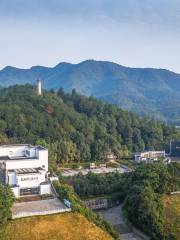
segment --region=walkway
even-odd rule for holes
[[[99,210],[98,213],[112,225],[120,234],[120,239],[123,240],[142,240],[145,238],[142,238],[134,232],[133,233],[133,229],[129,226],[128,226],[123,217],[122,211],[122,207],[120,204],[119,206],[115,206],[115,207],[103,210]]]
[[[71,209],[65,206],[59,199],[55,198],[51,199],[28,202],[15,203],[12,208],[12,217],[13,219],[18,218],[31,216],[44,215],[59,213],[70,211],[71,211]]]

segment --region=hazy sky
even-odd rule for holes
[[[86,59],[107,60],[113,61],[127,66],[138,67],[148,67],[167,68],[180,73],[180,0],[0,0],[0,68],[9,65],[25,68],[34,65],[41,65],[52,66],[62,61],[76,63]]]

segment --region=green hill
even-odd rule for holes
[[[167,126],[156,121],[138,117],[134,114],[123,110],[115,106],[103,103],[91,97],[87,97],[79,95],[73,89],[72,94],[65,94],[61,88],[56,95],[51,91],[44,92],[43,96],[37,96],[34,87],[30,85],[23,86],[14,86],[0,90],[0,143],[24,143],[41,144],[47,146],[50,151],[51,166],[56,166],[57,163],[80,162],[99,161],[103,161],[105,153],[111,149],[119,158],[130,157],[133,152],[148,149],[165,149],[168,151],[170,139],[180,137],[178,132],[175,128]]]
[[[179,124],[180,122],[180,98],[179,94],[180,88],[180,74],[175,73],[164,69],[142,68],[131,68],[122,66],[115,63],[104,61],[87,60],[78,64],[65,63],[61,63],[54,67],[35,66],[28,69],[21,69],[9,66],[6,67],[0,71],[0,85],[5,86],[28,83],[32,84],[39,78],[43,80],[44,87],[47,89],[53,89],[58,90],[61,86],[66,92],[70,92],[75,88],[78,92],[87,96],[93,96],[106,102],[116,104],[123,108],[137,113],[143,116],[148,116],[168,122]]]

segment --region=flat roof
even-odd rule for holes
[[[33,145],[29,144],[0,144],[0,147],[5,147],[3,148],[10,147],[15,147],[22,146],[33,147]]]
[[[22,147],[25,146],[23,147],[35,148],[41,150],[46,150],[46,148],[39,145],[24,144],[0,144],[0,148],[5,148],[9,147],[8,148],[18,147]]]

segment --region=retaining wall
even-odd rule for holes
[[[33,216],[48,215],[53,214],[66,212],[70,212],[72,210],[69,208],[67,209],[60,209],[45,211],[28,212],[23,212],[15,214],[12,215],[12,219],[14,219]]]

